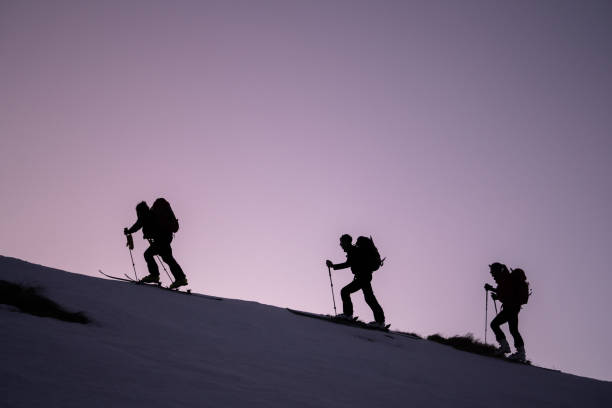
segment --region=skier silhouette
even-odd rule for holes
[[[158,254],[169,267],[176,280],[169,286],[172,289],[189,284],[182,269],[173,256],[170,244],[173,238],[172,228],[167,227],[167,223],[176,223],[175,229],[178,230],[178,223],[169,205],[165,199],[158,199],[154,204],[155,208],[160,200],[162,204],[157,208],[166,206],[169,210],[155,212],[151,210],[145,201],[140,202],[136,207],[137,220],[132,227],[124,229],[124,234],[129,235],[137,231],[142,228],[143,232],[143,238],[149,241],[150,245],[148,249],[144,251],[144,258],[147,264],[149,275],[139,281],[143,283],[159,283],[159,269],[154,257]],[[173,220],[166,220],[173,217]]]
[[[337,316],[339,317],[353,320],[353,306],[350,295],[358,290],[362,290],[366,302],[373,312],[375,321],[370,324],[385,328],[385,318],[384,313],[373,292],[371,284],[372,276],[372,270],[367,265],[363,252],[363,248],[360,248],[360,243],[369,238],[359,237],[356,243],[356,246],[352,244],[352,236],[345,234],[340,237],[340,245],[346,254],[347,259],[344,263],[338,264],[334,264],[331,260],[326,260],[326,265],[336,270],[343,269],[350,267],[354,277],[353,281],[341,289],[341,296],[343,304],[343,313]]]
[[[521,304],[520,297],[517,286],[506,265],[497,262],[489,265],[491,275],[497,284],[497,288],[485,283],[485,289],[492,292],[492,298],[501,302],[502,306],[500,311],[495,318],[491,321],[490,326],[493,331],[500,346],[497,351],[501,354],[507,354],[511,352],[510,347],[503,332],[500,327],[504,323],[508,323],[509,330],[514,340],[516,351],[507,358],[523,362],[527,359],[526,358],[523,338],[518,329],[518,315],[521,309]],[[524,276],[524,272],[520,269],[515,269],[512,275],[516,274]]]

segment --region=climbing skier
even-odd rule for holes
[[[124,229],[124,234],[129,235],[137,231],[142,228],[143,232],[143,238],[149,241],[150,245],[148,249],[144,251],[144,257],[150,274],[139,281],[143,283],[159,283],[159,269],[154,257],[158,254],[169,267],[175,279],[169,288],[174,289],[188,284],[186,277],[182,269],[173,256],[170,244],[173,238],[173,233],[178,230],[178,222],[174,216],[169,204],[164,198],[158,198],[150,209],[145,200],[136,205],[137,220],[132,227]]]
[[[528,293],[528,287],[524,278],[524,272],[520,269],[515,269],[511,274],[506,265],[497,262],[489,265],[491,275],[497,284],[497,288],[485,283],[485,289],[492,292],[492,298],[501,302],[502,306],[500,311],[495,318],[491,321],[490,325],[500,346],[497,351],[501,354],[507,354],[511,352],[510,347],[503,332],[500,327],[503,323],[508,323],[509,330],[514,340],[516,352],[510,355],[508,358],[522,362],[526,361],[524,342],[522,337],[518,329],[518,317],[522,304],[527,303]],[[520,276],[522,272],[522,283]]]
[[[343,304],[343,313],[339,317],[353,320],[353,307],[350,295],[358,290],[362,290],[366,302],[373,312],[375,320],[369,324],[381,327],[385,327],[385,318],[384,313],[375,296],[371,284],[372,276],[372,272],[380,266],[381,262],[377,251],[379,265],[372,266],[369,254],[370,243],[365,241],[372,239],[364,237],[359,237],[355,245],[352,244],[352,236],[345,234],[340,237],[340,245],[346,254],[347,259],[344,263],[336,264],[329,260],[326,261],[326,265],[336,270],[350,267],[354,277],[353,281],[341,289],[341,296]],[[373,241],[371,245],[373,248]]]

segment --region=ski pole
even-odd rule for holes
[[[171,283],[173,283],[174,282],[170,275],[166,269],[159,255],[156,255],[157,260],[164,270],[168,277]],[[152,244],[154,241],[150,239],[149,238],[149,242]]]
[[[485,290],[485,337],[485,344],[487,344],[487,338],[488,320],[488,290]]]
[[[174,281],[170,276],[170,275],[166,269],[161,259],[160,258],[158,254],[157,257],[156,255],[158,261],[161,265],[168,277],[171,283],[174,283]]]
[[[337,317],[337,313],[335,301],[335,297],[333,287],[333,283],[331,275],[331,270],[329,266],[328,267],[328,272],[330,280],[331,289],[333,302],[335,316],[336,315]]]
[[[135,275],[136,280],[138,280],[135,265],[133,258],[132,251],[134,249],[134,245],[133,241],[132,236],[131,234],[127,234],[127,242],[126,246],[127,246],[129,250],[130,256],[132,262],[133,268]]]

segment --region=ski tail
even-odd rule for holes
[[[98,270],[101,274],[111,279],[123,281],[132,282],[137,282],[132,279],[128,277],[129,278],[125,278],[109,275],[105,273],[101,270]]]

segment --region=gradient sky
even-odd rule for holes
[[[326,313],[333,311],[325,259],[344,260],[338,241],[340,234],[372,235],[387,263],[374,277],[374,290],[393,327],[423,334],[484,334],[484,283],[490,281],[487,265],[497,260],[525,270],[534,293],[519,319],[528,355],[535,363],[612,381],[610,272],[612,175],[612,3],[605,1],[385,1],[0,1],[0,254],[96,277],[99,267],[112,275],[132,272],[122,230],[135,221],[135,204],[164,195],[171,203],[182,225],[172,247],[195,291]],[[142,253],[146,246],[138,232],[134,254],[139,275],[146,271]],[[356,313],[367,321],[373,319],[360,293],[354,294]],[[340,288],[353,277],[348,270],[333,273],[338,305]]]

